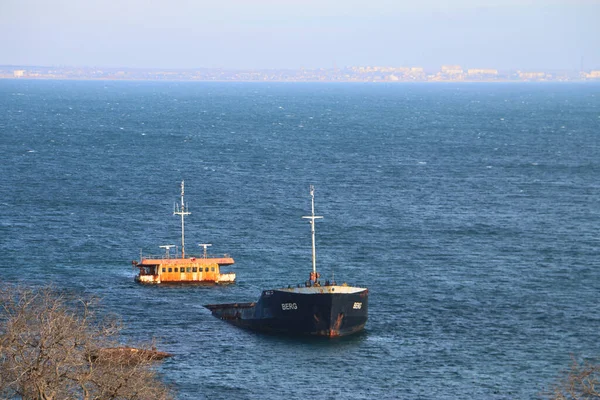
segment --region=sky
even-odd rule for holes
[[[600,0],[250,0],[0,0],[0,65],[181,69],[200,68],[255,69],[341,68],[347,66],[417,66],[437,70],[442,65],[457,64],[465,68],[494,68],[502,70],[559,70],[600,69]]]

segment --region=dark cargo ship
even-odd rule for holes
[[[312,237],[312,270],[308,281],[295,287],[290,287],[263,291],[258,301],[247,303],[213,304],[205,305],[216,317],[241,327],[262,332],[333,337],[345,336],[362,330],[367,322],[368,314],[368,289],[327,281],[321,284],[320,275],[316,270],[315,239],[315,219],[323,218],[314,215],[314,187],[310,186],[312,214],[306,217],[310,221]]]

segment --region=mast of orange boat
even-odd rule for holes
[[[182,258],[185,258],[185,253],[184,230],[184,216],[186,215],[190,215],[191,213],[185,210],[187,209],[187,208],[184,203],[184,181],[182,181],[181,184],[181,208],[177,207],[176,211],[174,211],[174,215],[181,215],[181,227],[182,233],[181,231],[182,254]]]
[[[310,275],[312,279],[314,276],[314,281],[317,281],[316,260],[315,232],[315,219],[320,219],[324,217],[320,216],[315,216],[314,207],[314,186],[310,184],[311,206],[311,216],[303,216],[302,218],[309,219],[311,225],[312,243],[312,267],[313,273]]]

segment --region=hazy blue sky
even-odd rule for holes
[[[116,0],[0,0],[0,65],[51,65],[121,67],[187,68],[208,67],[241,68],[311,68],[355,65],[418,66],[437,69],[443,64],[459,64],[466,68],[535,69],[579,69],[582,61],[585,69],[600,69],[600,0],[457,0],[451,1],[417,0],[413,1],[391,0]]]

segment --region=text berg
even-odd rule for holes
[[[283,303],[281,304],[282,310],[295,310],[298,308],[296,303]]]

